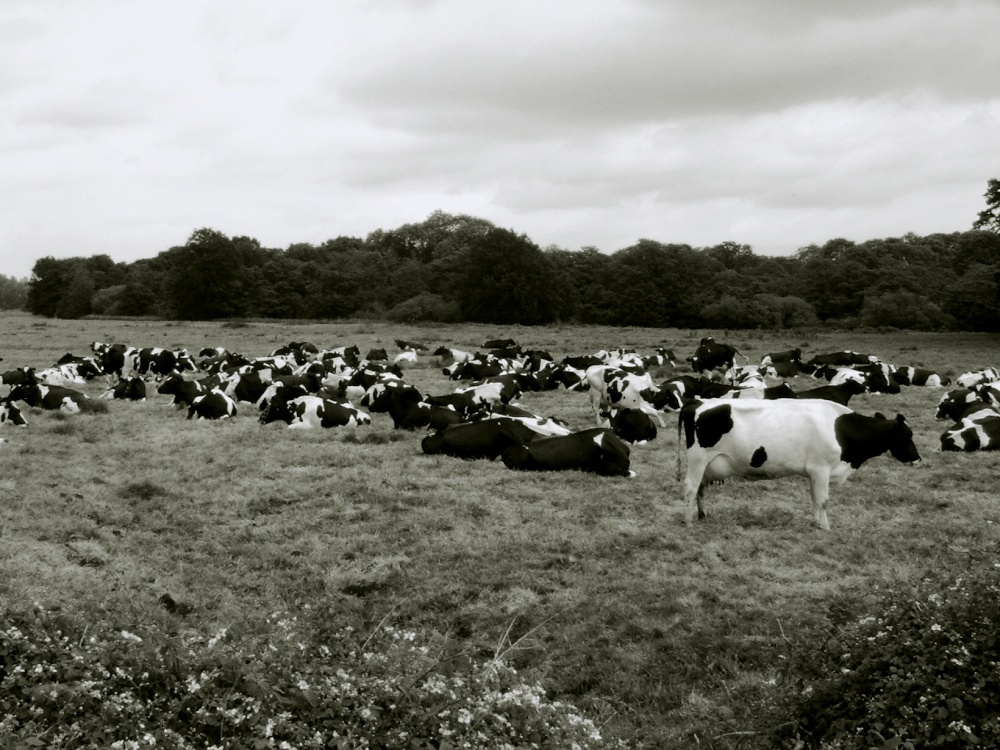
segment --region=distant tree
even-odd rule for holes
[[[953,316],[958,327],[963,330],[991,332],[1000,331],[1000,273],[996,266],[975,263],[970,265],[965,273],[947,288],[946,312]]]
[[[95,291],[95,285],[85,261],[77,264],[63,291],[62,295],[56,309],[56,317],[66,319],[79,319],[91,313],[91,299]]]
[[[986,192],[984,194],[987,204],[987,208],[979,213],[977,218],[973,223],[972,228],[985,230],[997,233],[1000,233],[1000,179],[989,179]]]
[[[82,258],[59,259],[49,256],[36,260],[30,280],[26,305],[28,311],[33,314],[48,317],[55,317],[63,296],[76,272],[77,266],[85,262]]]
[[[199,320],[238,317],[246,314],[246,294],[244,272],[248,252],[257,242],[246,238],[231,239],[216,230],[204,228],[194,231],[184,246],[175,247],[167,251],[169,268],[166,289],[169,300],[169,309],[172,316],[183,320]]]
[[[913,292],[901,290],[866,298],[860,312],[859,321],[862,325],[877,327],[887,326],[907,330],[938,330],[948,326],[949,320],[940,307],[931,301]]]
[[[555,318],[553,292],[553,277],[550,265],[542,250],[525,236],[506,229],[492,228],[482,236],[471,239],[464,268],[464,278],[459,282],[458,300],[464,319],[482,323],[537,325],[553,322]]]
[[[13,277],[8,277],[4,275],[0,275],[0,310],[13,310],[25,308],[27,300],[29,286],[27,280],[19,280]]]

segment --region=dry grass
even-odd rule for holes
[[[996,504],[997,454],[952,455],[935,451],[944,425],[932,419],[939,391],[909,387],[900,396],[870,395],[851,403],[858,411],[906,414],[925,462],[915,470],[879,457],[831,495],[831,533],[811,528],[805,481],[729,482],[710,491],[707,522],[685,529],[675,472],[676,433],[668,426],[652,444],[633,448],[634,481],[577,474],[519,474],[495,464],[422,455],[419,433],[397,433],[383,414],[368,428],[306,432],[262,425],[248,412],[224,423],[191,423],[153,392],[146,403],[110,402],[107,412],[64,416],[30,409],[25,430],[5,427],[0,455],[0,566],[3,596],[97,611],[127,610],[154,621],[165,616],[157,600],[165,592],[196,607],[184,625],[209,633],[220,627],[252,629],[272,610],[323,600],[376,622],[384,617],[449,633],[488,656],[504,641],[520,668],[540,677],[554,696],[576,703],[608,722],[606,729],[647,747],[755,746],[756,715],[792,644],[799,648],[823,628],[827,606],[860,607],[872,582],[914,578],[929,568],[961,569],[972,558],[996,553],[1000,520]],[[0,319],[3,367],[50,364],[67,351],[84,354],[93,340],[197,349],[211,344],[258,356],[292,340],[395,350],[395,337],[473,350],[498,333],[561,357],[611,347],[670,347],[688,357],[706,332],[571,327],[494,329],[472,326],[418,328],[366,322],[325,324],[248,321],[240,325],[119,320],[47,321],[12,314]],[[895,363],[929,366],[951,375],[998,363],[997,337],[978,335],[714,332],[751,357],[799,345],[810,354],[846,348],[875,353]],[[557,392],[524,396],[524,405],[584,429],[592,420],[587,394]],[[452,387],[429,356],[405,374],[426,393],[444,393]]]

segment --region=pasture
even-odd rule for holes
[[[422,432],[395,431],[387,415],[373,415],[372,426],[308,431],[261,424],[248,407],[224,422],[190,422],[153,389],[144,403],[109,402],[106,413],[66,415],[27,408],[28,428],[3,427],[0,454],[0,588],[5,602],[34,602],[122,621],[209,633],[259,631],[273,612],[323,606],[333,617],[374,629],[381,622],[447,635],[477,657],[502,653],[520,672],[538,679],[553,698],[577,705],[613,736],[643,748],[768,747],[762,719],[774,704],[791,650],[820,647],[831,610],[864,614],[873,586],[917,579],[928,570],[960,570],[997,552],[1000,517],[996,486],[998,453],[946,454],[937,450],[946,423],[933,419],[943,389],[905,387],[900,395],[863,394],[850,403],[859,413],[905,414],[924,462],[913,468],[883,456],[866,463],[846,485],[831,487],[829,533],[813,528],[806,480],[730,481],[707,490],[708,519],[687,529],[676,470],[676,418],[669,414],[656,440],[632,448],[633,480],[574,473],[512,473],[499,462],[472,462],[421,453]],[[689,370],[684,361],[705,334],[735,345],[755,363],[765,352],[801,346],[804,357],[845,348],[875,354],[890,363],[931,367],[950,377],[1000,363],[1000,337],[980,334],[692,331],[590,327],[405,326],[378,322],[172,322],[98,319],[64,322],[8,313],[0,318],[0,369],[50,365],[67,352],[87,355],[92,340],[169,348],[219,346],[256,357],[292,341],[310,341],[322,349],[355,344],[363,351],[383,346],[394,355],[396,338],[475,351],[496,335],[563,357],[623,346],[648,354],[660,345],[674,349],[680,366],[654,371],[656,382]],[[523,395],[521,405],[580,429],[594,426],[589,396],[561,390]],[[447,393],[458,385],[444,377],[437,359],[425,353],[404,375],[425,394]],[[159,600],[164,593],[194,608],[184,619],[165,611]],[[81,388],[96,397],[104,387],[93,382]],[[814,384],[801,376],[790,383],[799,390]]]

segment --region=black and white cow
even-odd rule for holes
[[[608,428],[594,428],[566,435],[542,438],[529,443],[510,447],[502,453],[502,461],[510,469],[526,471],[554,471],[577,470],[608,476],[634,477],[636,473],[630,470],[630,447]]]
[[[971,388],[962,388],[949,391],[942,396],[938,403],[935,415],[935,419],[950,419],[957,422],[972,409],[979,408],[986,403],[980,396],[978,390]]]
[[[288,424],[290,428],[306,429],[319,427],[328,428],[344,426],[351,427],[371,424],[371,416],[347,402],[311,395],[306,395],[287,400],[274,400],[260,416],[260,421],[265,424],[277,421],[282,421]]]
[[[694,372],[699,373],[720,369],[727,369],[733,367],[736,355],[743,356],[733,345],[716,342],[713,337],[706,337],[701,339],[700,344],[693,356],[687,358]]]
[[[597,424],[603,426],[610,417],[612,409],[636,409],[656,418],[662,427],[664,423],[658,410],[649,402],[659,390],[648,373],[640,375],[604,365],[596,365],[587,369],[586,377],[589,387],[591,402]]]
[[[105,375],[121,377],[127,366],[131,367],[130,359],[134,349],[124,344],[111,344],[95,341],[91,345],[91,349],[94,354],[95,358]]]
[[[208,420],[216,420],[234,417],[237,412],[236,401],[225,393],[217,389],[213,389],[194,398],[188,410],[187,419]]]
[[[30,406],[47,410],[58,410],[73,413],[81,411],[82,405],[90,400],[87,395],[79,391],[62,386],[52,386],[36,383],[22,383],[12,389],[6,398],[7,402],[23,401]]]
[[[887,452],[903,463],[914,464],[920,461],[910,429],[902,415],[890,420],[879,414],[872,417],[858,414],[847,407],[823,400],[804,401],[784,399],[772,401],[715,400],[689,403],[681,411],[678,427],[678,479],[681,471],[682,446],[686,446],[687,470],[683,482],[688,524],[692,523],[697,509],[698,518],[704,518],[703,496],[705,484],[734,476],[775,477],[794,475],[807,476],[810,481],[815,523],[824,530],[830,529],[826,509],[831,479],[842,483],[866,461]]]
[[[512,446],[526,443],[539,438],[538,433],[516,419],[487,419],[475,422],[457,424],[442,430],[435,431],[423,439],[421,445],[423,452],[427,454],[443,454],[471,460],[485,458],[494,460]]]
[[[1000,449],[1000,410],[993,406],[983,403],[980,407],[970,410],[954,425],[941,435],[941,450],[946,451],[962,451],[967,452],[993,450]]]
[[[0,424],[8,424],[22,427],[27,425],[27,421],[18,407],[11,400],[5,400],[0,403]]]
[[[935,387],[943,387],[951,384],[951,379],[932,370],[925,368],[909,366],[901,366],[893,368],[893,374],[897,382],[901,385],[905,385]]]
[[[981,384],[1000,381],[1000,369],[994,367],[990,367],[977,371],[973,371],[964,373],[956,379],[956,385],[965,388],[969,388]]]
[[[206,394],[211,387],[197,380],[188,380],[177,373],[172,373],[163,380],[157,388],[157,393],[173,396],[169,403],[179,408],[191,406],[196,398]]]

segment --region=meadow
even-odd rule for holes
[[[813,528],[806,480],[731,481],[708,490],[706,521],[686,528],[676,472],[676,420],[670,413],[656,440],[632,448],[633,479],[603,478],[577,472],[542,474],[511,472],[499,462],[469,462],[421,453],[421,432],[395,431],[386,415],[374,415],[371,427],[307,431],[260,423],[249,407],[227,422],[190,422],[152,390],[144,403],[110,402],[104,413],[66,415],[27,408],[28,427],[0,431],[0,594],[8,610],[31,606],[114,622],[123,631],[153,630],[205,638],[224,631],[232,639],[267,631],[276,612],[321,611],[328,621],[371,633],[391,625],[442,638],[474,659],[499,656],[544,687],[551,698],[575,705],[610,736],[642,748],[769,747],[769,724],[792,679],[787,666],[796,651],[821,648],[833,617],[862,614],[875,603],[874,591],[920,580],[929,571],[962,571],[996,557],[1000,522],[996,485],[1000,457],[997,453],[948,454],[937,451],[945,423],[933,419],[943,389],[908,387],[900,395],[864,394],[850,403],[858,412],[906,416],[924,461],[908,468],[883,455],[863,466],[847,484],[831,488],[829,533]],[[621,346],[650,354],[659,345],[674,349],[681,365],[653,372],[658,381],[682,372],[703,335],[733,344],[754,363],[766,352],[801,346],[805,356],[847,348],[897,364],[927,366],[949,376],[1000,364],[1000,337],[985,334],[809,331],[688,331],[648,328],[420,326],[370,322],[170,322],[128,319],[53,320],[8,313],[0,318],[0,369],[51,365],[64,353],[88,354],[92,340],[174,348],[220,346],[255,357],[293,341],[396,351],[396,338],[475,351],[498,335],[561,357]],[[560,391],[524,394],[521,405],[581,429],[594,424],[588,394]],[[430,354],[404,372],[426,395],[454,389]],[[182,614],[164,608],[162,596],[184,605]],[[93,382],[81,388],[96,397],[104,386]]]

